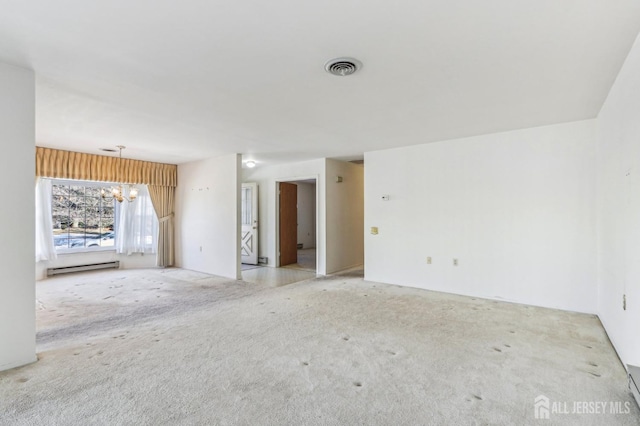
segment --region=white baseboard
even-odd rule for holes
[[[639,407],[640,407],[640,367],[628,365],[629,383],[629,387]]]

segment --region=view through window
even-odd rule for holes
[[[85,183],[72,184],[54,183],[52,187],[52,206],[53,232],[56,249],[74,249],[98,247],[113,247],[115,242],[115,200],[111,197],[103,199],[100,192],[101,187],[97,185],[93,186]]]

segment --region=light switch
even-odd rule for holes
[[[370,229],[370,233],[373,235],[377,235],[378,233],[378,227],[371,227]]]

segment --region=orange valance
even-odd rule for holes
[[[75,152],[40,147],[36,147],[36,176],[54,178],[97,181],[177,187],[177,165],[151,162]]]

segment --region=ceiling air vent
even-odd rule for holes
[[[362,67],[362,63],[356,59],[350,58],[337,58],[327,62],[325,65],[325,70],[329,73],[338,76],[346,76],[350,75],[354,73]]]

